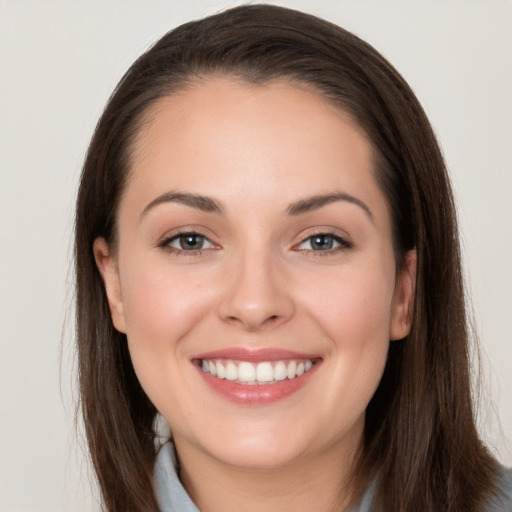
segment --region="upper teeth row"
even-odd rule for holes
[[[311,369],[313,365],[313,360],[298,361],[292,360],[287,362],[283,361],[273,362],[262,362],[255,364],[246,361],[238,362],[231,361],[227,362],[216,361],[203,359],[201,366],[203,371],[219,378],[246,383],[269,383],[275,381],[281,381],[287,378],[293,379],[301,375]]]

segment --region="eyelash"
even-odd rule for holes
[[[337,247],[329,248],[325,250],[303,249],[301,251],[306,253],[315,257],[322,257],[332,255],[344,251],[351,249],[353,246],[353,244],[344,238],[331,232],[321,231],[317,231],[319,232],[312,233],[298,244],[294,247],[299,247],[303,244],[309,241],[311,242],[315,237],[317,238],[322,237],[329,238],[335,243],[339,245]]]
[[[210,243],[214,248],[215,246],[209,238],[202,234],[198,232],[194,231],[182,231],[184,232],[179,232],[161,241],[157,246],[171,253],[179,256],[183,256],[187,257],[200,255],[205,251],[212,248],[192,250],[180,249],[169,245],[173,242],[178,240],[183,237],[192,237],[194,236],[202,239],[206,242]]]
[[[166,238],[159,243],[158,247],[178,256],[191,257],[200,255],[209,250],[215,249],[215,245],[207,236],[195,231],[183,231]],[[294,247],[295,250],[317,257],[323,257],[353,248],[352,243],[340,236],[330,232],[320,231],[311,234]],[[170,244],[178,240],[183,237],[197,237],[212,245],[211,247],[194,250],[188,250],[181,248],[172,247]],[[335,243],[339,246],[329,248],[324,250],[304,249],[297,249],[303,244],[311,241],[316,237],[323,237],[331,239],[333,244]]]

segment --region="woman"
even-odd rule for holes
[[[173,30],[136,61],[119,84],[100,119],[85,162],[78,198],[76,222],[77,326],[82,407],[91,454],[107,510],[301,510],[462,511],[511,510],[511,480],[479,440],[473,418],[468,360],[468,339],[455,212],[445,166],[430,125],[408,85],[374,49],[345,30],[308,15],[276,6],[243,6]],[[171,427],[172,440],[160,448],[157,425],[160,413]]]

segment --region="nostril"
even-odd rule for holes
[[[278,294],[273,290],[267,289],[251,289],[247,286],[243,287],[240,285],[233,292],[222,298],[219,304],[218,313],[222,320],[227,321],[234,325],[241,325],[250,330],[266,327],[276,326],[282,322],[288,320],[293,316],[294,310],[293,302],[289,296]]]
[[[262,326],[264,325],[268,325],[266,326],[277,324],[281,319],[282,318],[281,315],[275,314],[277,315],[272,315],[267,317],[261,324]]]

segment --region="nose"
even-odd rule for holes
[[[283,272],[272,259],[271,255],[261,254],[242,255],[230,265],[229,276],[225,281],[226,287],[219,306],[219,315],[222,320],[238,325],[248,331],[254,331],[265,329],[285,323],[294,315],[295,307]]]

